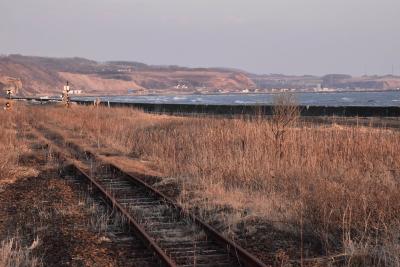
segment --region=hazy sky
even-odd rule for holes
[[[395,74],[400,74],[400,0],[218,0],[0,0],[0,54],[18,53],[28,55],[67,57],[78,56],[102,61],[111,60],[130,60],[153,64],[164,64],[190,66],[221,66],[238,68],[258,73],[315,74],[335,73],[364,74],[391,74],[393,65]]]

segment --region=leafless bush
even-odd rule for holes
[[[276,156],[282,159],[283,153],[282,147],[285,140],[285,135],[287,132],[299,118],[300,112],[297,102],[294,95],[289,93],[282,93],[275,96],[273,100],[272,117],[270,121],[270,127],[275,145]]]

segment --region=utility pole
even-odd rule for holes
[[[65,86],[64,87],[62,94],[62,102],[64,103],[65,107],[69,108],[70,107],[70,103],[69,90],[70,92],[69,82],[67,81]]]

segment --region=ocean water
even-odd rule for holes
[[[105,101],[125,103],[133,103],[184,104],[198,104],[231,105],[267,105],[273,103],[273,94],[221,94],[219,95],[166,95],[159,96],[155,95],[141,96],[108,96],[100,97],[101,101]],[[297,100],[300,105],[319,106],[400,106],[400,91],[392,91],[388,92],[342,92],[294,93]],[[96,97],[72,97],[72,99],[81,100],[93,101]]]

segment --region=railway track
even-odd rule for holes
[[[95,210],[97,214],[93,216],[101,216],[100,218],[94,219],[94,223],[97,231],[103,232],[107,238],[109,238],[108,242],[118,251],[121,252],[118,256],[117,262],[118,266],[137,267],[156,267],[159,265],[156,257],[145,245],[141,239],[131,233],[129,225],[126,224],[120,213],[117,212],[110,207],[99,194],[96,194],[96,190],[87,183],[75,175],[69,175],[66,173],[62,176],[64,181],[68,184],[83,196],[90,207],[91,210]]]
[[[105,199],[108,204],[121,213],[134,233],[154,256],[155,262],[146,262],[146,266],[197,266],[201,267],[216,266],[266,266],[266,265],[232,241],[227,239],[208,225],[163,194],[150,186],[142,180],[126,173],[117,166],[101,159],[93,153],[70,141],[66,141],[60,134],[41,125],[32,131],[43,142],[49,145],[58,156],[66,162],[66,170],[70,175],[88,183]]]

